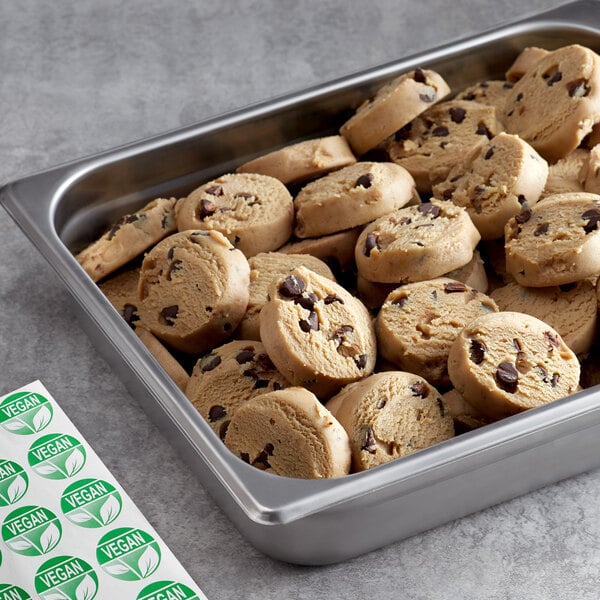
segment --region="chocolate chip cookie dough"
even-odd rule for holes
[[[134,213],[125,215],[115,222],[105,234],[78,254],[76,258],[81,265],[91,278],[96,282],[141,254],[163,238],[176,230],[174,209],[176,202],[175,198],[166,199],[160,198],[150,202],[140,210]]]
[[[473,251],[480,239],[480,235],[464,208],[459,207],[449,202],[432,199],[431,202],[405,208],[393,212],[375,221],[364,229],[356,242],[355,257],[359,274],[367,280],[385,283],[392,283],[421,281],[441,276],[468,263],[473,258]]]
[[[216,231],[197,231],[191,230],[174,234],[163,240],[146,255],[142,264],[138,290],[140,323],[160,339],[174,348],[188,353],[199,353],[229,337],[237,326],[244,314],[248,303],[249,265],[243,254],[234,248],[222,234]]]
[[[504,80],[486,80],[473,85],[460,92],[455,96],[455,100],[467,100],[494,107],[496,110],[497,119],[501,122],[504,114],[504,108],[509,92],[512,88],[512,84]]]
[[[348,385],[326,404],[349,435],[352,454],[352,471],[362,471],[386,463],[454,436],[453,421],[438,391],[422,378],[411,373],[392,371],[373,375],[361,381]]]
[[[192,229],[220,231],[234,246],[249,257],[261,252],[276,250],[288,240],[291,234],[293,221],[293,209],[292,198],[286,187],[277,179],[265,175],[240,173],[224,175],[201,186],[179,201],[176,213],[177,227],[179,231]]]
[[[345,138],[338,135],[300,142],[274,151],[245,163],[235,170],[239,173],[257,173],[273,177],[285,184],[296,183],[308,180],[339,169],[355,163],[356,159]]]
[[[585,190],[583,183],[586,177],[586,169],[590,156],[590,151],[584,148],[577,148],[572,152],[549,166],[547,181],[541,196],[542,198],[559,193],[564,193],[588,191],[593,192],[594,190]]]
[[[392,163],[358,162],[310,183],[303,188],[294,199],[296,222],[294,232],[296,236],[301,238],[321,236],[352,228],[369,222],[389,212],[408,204],[413,197],[415,186],[411,175],[404,168]]]
[[[600,196],[586,193],[554,194],[509,220],[505,229],[506,268],[520,285],[535,287],[544,287],[572,283],[600,273]]]
[[[448,363],[448,371],[453,385],[466,401],[491,418],[502,418],[564,397],[576,391],[579,383],[580,365],[575,355],[555,330],[546,323],[529,315],[513,312],[499,312],[485,315],[476,319],[463,329],[451,347]]]
[[[277,370],[268,356],[264,347],[260,342],[245,340],[236,340],[211,350],[197,360],[184,393],[219,437],[223,440],[231,419],[239,407],[249,399],[268,392],[282,389],[290,385]]]
[[[452,344],[463,327],[479,316],[498,311],[496,304],[491,298],[461,282],[447,278],[439,278],[405,285],[390,293],[377,316],[375,328],[378,341],[378,347],[382,357],[396,365],[400,369],[419,375],[435,385],[448,385],[450,381],[447,370],[448,357]]]
[[[433,104],[439,101],[449,94],[450,88],[439,74],[433,71],[418,68],[396,78],[378,90],[374,97],[360,105],[355,114],[341,127],[340,132],[349,142],[356,153],[360,155],[373,148],[393,133],[407,124]]]
[[[225,436],[225,444],[233,453],[252,466],[273,474],[295,478],[316,479],[342,476],[348,474],[351,460],[349,440],[345,430],[311,392],[298,386],[274,391],[252,398],[240,406],[232,418]]]
[[[140,267],[126,270],[105,280],[99,287],[114,307],[130,326],[134,326],[139,319],[138,308],[139,299],[137,294],[139,279]]]
[[[303,385],[321,398],[327,398],[340,389],[343,385],[368,376],[374,369],[376,357],[376,340],[370,315],[362,303],[339,285],[303,267],[298,267],[287,276],[272,283],[269,292],[269,299],[260,313],[260,336],[269,356],[280,372],[294,385]]]

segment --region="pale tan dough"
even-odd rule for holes
[[[297,237],[304,238],[316,237],[330,234],[362,225],[409,203],[413,196],[415,188],[414,180],[407,170],[393,163],[358,162],[307,184],[297,195],[294,200],[296,223],[294,232]]]
[[[503,237],[505,223],[509,219],[537,202],[544,188],[548,174],[548,164],[531,146],[517,136],[501,133],[494,137],[485,145],[479,145],[471,151],[464,161],[450,170],[445,180],[433,186],[432,190],[435,197],[446,200],[451,200],[457,205],[465,208],[484,240]]]
[[[134,326],[139,319],[138,310],[137,306],[139,302],[137,293],[140,269],[138,266],[137,268],[129,269],[107,279],[99,285],[100,289],[118,312],[130,326]]]
[[[180,389],[184,391],[190,378],[188,374],[180,363],[174,357],[164,345],[150,332],[142,327],[138,327],[134,330],[138,336],[157,361]]]
[[[473,251],[480,239],[480,235],[464,208],[459,207],[450,202],[432,199],[430,203],[407,207],[393,212],[373,222],[363,230],[357,241],[355,252],[355,258],[359,274],[367,280],[383,283],[412,282],[435,278],[467,264],[473,258]]]
[[[88,246],[76,256],[77,260],[92,279],[96,282],[143,253],[146,250],[166,236],[176,231],[175,216],[176,198],[165,199],[160,198],[152,201],[135,213],[124,215],[103,235],[96,241]]]
[[[374,369],[376,357],[376,341],[371,317],[363,304],[338,284],[303,267],[293,269],[290,275],[273,282],[269,290],[269,297],[260,314],[260,336],[269,356],[280,372],[294,385],[303,385],[322,398],[327,398],[348,383],[368,376]]]
[[[287,254],[279,252],[271,252],[269,253],[260,253],[248,259],[250,270],[249,298],[247,310],[239,325],[236,333],[239,338],[246,340],[260,340],[260,311],[267,300],[268,290],[273,280],[286,276],[296,267],[303,266],[335,282],[333,274],[327,265],[316,257],[306,254]]]
[[[448,371],[453,385],[466,401],[491,418],[501,418],[565,397],[577,390],[579,381],[580,365],[575,355],[556,331],[546,323],[529,315],[513,312],[497,312],[477,318],[463,329],[451,347],[448,363]]]
[[[600,220],[600,196],[586,193],[572,193],[549,196],[532,208],[509,220],[505,229],[506,266],[509,273],[522,285],[534,287],[544,287],[572,283],[600,273],[600,231],[598,227]]]
[[[498,311],[496,303],[488,296],[456,280],[443,277],[421,282],[407,284],[398,288],[389,294],[377,317],[375,328],[378,341],[378,348],[382,357],[395,364],[399,369],[419,375],[434,385],[447,386],[450,382],[447,370],[447,364],[450,347],[463,327],[479,316]]]
[[[360,105],[355,114],[340,128],[340,132],[349,142],[356,153],[360,155],[373,148],[396,131],[404,126],[432,105],[449,94],[450,88],[440,75],[430,70],[415,69],[396,78],[379,89],[373,98]]]
[[[191,230],[174,234],[163,240],[146,255],[141,268],[138,291],[140,324],[170,346],[187,353],[199,353],[231,336],[245,312],[248,303],[249,265],[244,255],[232,246],[222,234],[216,231],[197,231]]]
[[[600,120],[600,57],[590,49],[577,45],[570,45],[551,52],[542,58],[515,83],[506,103],[504,120],[508,132],[517,134],[528,142],[548,161],[553,162],[572,152],[591,131],[594,124]]]
[[[190,401],[219,437],[223,440],[231,419],[239,407],[249,399],[262,394],[288,387],[287,381],[277,370],[268,356],[264,347],[260,342],[249,340],[236,340],[214,348],[199,358],[194,367],[184,392]]]
[[[495,108],[497,118],[501,123],[504,112],[505,103],[509,93],[512,88],[512,84],[504,80],[486,80],[468,87],[455,96],[454,100],[465,100],[477,102],[486,105],[491,106]]]
[[[311,392],[298,386],[267,393],[253,398],[241,405],[231,419],[225,438],[225,444],[234,454],[255,467],[277,475],[296,478],[317,479],[343,476],[349,473],[351,459],[349,439],[344,429]]]
[[[524,74],[530,70],[543,58],[549,54],[549,51],[538,47],[533,46],[524,48],[506,72],[505,75],[507,81],[513,84],[522,78]]]
[[[523,287],[516,283],[511,283],[503,287],[496,289],[490,294],[501,310],[526,313],[548,323],[560,334],[567,345],[578,355],[588,353],[595,336],[598,304],[594,285],[586,280],[578,283],[542,288]]]
[[[590,156],[590,151],[584,148],[577,148],[566,156],[560,159],[553,164],[549,165],[549,169],[548,176],[545,187],[542,193],[542,198],[559,193],[565,193],[587,191],[593,190],[584,190],[583,182],[585,178],[584,169],[586,169]]]
[[[411,173],[420,192],[430,192],[432,184],[445,179],[451,168],[461,163],[465,156],[474,146],[486,143],[492,137],[501,131],[502,127],[496,116],[496,109],[491,106],[463,100],[451,100],[434,106],[388,139],[386,143],[386,148],[392,161],[404,167]]]
[[[362,229],[361,227],[350,229],[329,235],[316,238],[309,238],[301,240],[292,240],[277,250],[277,252],[291,254],[310,254],[320,259],[328,265],[334,273],[346,272],[351,271],[355,268],[354,251],[357,239]]]
[[[352,454],[352,471],[357,472],[378,466],[448,439],[454,436],[453,421],[438,391],[425,380],[415,374],[398,371],[375,374],[361,381],[348,385],[326,404],[349,435]]]
[[[466,401],[462,395],[455,389],[452,389],[442,395],[442,398],[447,409],[454,422],[456,434],[462,433],[473,430],[493,422],[494,421],[479,411]]]
[[[273,177],[257,174],[235,173],[224,175],[201,186],[179,201],[176,212],[177,227],[179,231],[194,229],[220,231],[233,245],[248,257],[258,253],[275,250],[285,243],[291,235],[294,215],[292,197],[283,183]]]
[[[302,182],[355,163],[356,159],[346,140],[341,136],[337,135],[299,142],[274,151],[254,159],[238,167],[235,172],[242,173],[257,173],[274,177],[286,184]]]

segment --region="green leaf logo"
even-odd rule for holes
[[[61,508],[65,516],[73,523],[82,527],[91,528],[96,528],[108,525],[116,520],[122,510],[122,499],[120,494],[113,485],[106,481],[90,478],[77,481],[66,488],[61,497]]]
[[[136,600],[202,600],[191,588],[183,584],[172,581],[159,581],[146,586],[138,595]]]
[[[41,394],[29,392],[17,392],[4,399],[0,405],[0,424],[5,430],[18,435],[28,435],[38,433],[48,426],[52,419],[53,415],[53,411],[51,402]]]
[[[49,479],[66,479],[78,473],[86,463],[86,455],[84,446],[75,437],[65,434],[56,433],[40,437],[32,444],[28,452],[28,462],[37,474]]]
[[[31,600],[30,595],[21,588],[15,585],[7,584],[0,584],[0,600]]]
[[[115,578],[126,580],[138,580],[143,579],[154,573],[160,564],[161,556],[159,545],[151,535],[141,529],[127,528],[118,528],[104,535],[100,540],[96,549],[96,556],[99,563],[104,570]]]
[[[27,474],[20,465],[12,461],[0,459],[0,507],[7,506],[14,504],[24,496],[28,489],[29,481]]]
[[[46,508],[38,506],[24,506],[11,512],[4,520],[1,530],[2,537],[8,548],[17,553],[27,556],[39,556],[47,553],[54,549],[60,541],[62,534],[62,527],[60,521],[53,512]]]
[[[36,573],[34,584],[37,592],[42,600],[92,600],[98,592],[98,577],[92,567],[85,561],[79,558],[71,556],[60,556],[51,559],[42,564]]]

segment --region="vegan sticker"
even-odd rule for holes
[[[22,435],[34,434],[43,430],[52,421],[53,411],[52,406],[49,400],[40,394],[25,391],[12,394],[5,398],[0,405],[0,425],[6,430],[12,433]]]
[[[38,506],[24,506],[11,512],[4,520],[1,530],[2,539],[10,549],[19,554],[27,556],[38,556],[48,553],[59,543],[62,533],[62,525],[54,513],[46,508]]]
[[[99,563],[106,572],[119,579],[132,581],[144,579],[150,575],[158,568],[161,558],[159,545],[150,534],[140,529],[126,527],[112,530],[101,538],[96,549],[96,556]]]
[[[36,591],[42,600],[91,600],[96,596],[98,589],[98,576],[90,565],[85,561],[79,558],[71,556],[60,556],[51,559],[42,564],[36,574],[34,582]]]
[[[28,460],[31,467],[40,475],[49,479],[65,479],[74,475],[82,469],[86,460],[85,448],[75,437],[65,434],[56,433],[42,436],[33,443],[28,452]]]
[[[91,528],[101,527],[112,523],[120,514],[122,507],[122,499],[120,494],[113,485],[103,480],[91,478],[77,481],[66,488],[61,497],[61,508],[65,516],[73,523],[82,527]]]
[[[141,591],[136,600],[200,600],[199,596],[191,589],[187,586],[183,584],[170,581],[158,581],[146,587]]]
[[[10,460],[0,459],[0,507],[8,506],[17,502],[24,496],[28,488],[29,480],[27,475],[23,468],[18,464]]]
[[[21,588],[15,585],[7,584],[0,584],[0,600],[31,600],[31,596]]]

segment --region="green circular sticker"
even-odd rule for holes
[[[43,430],[51,421],[53,414],[53,410],[50,401],[41,394],[26,391],[12,394],[3,400],[0,406],[0,425],[6,430],[12,433],[22,435],[34,434]]]
[[[31,446],[28,452],[28,462],[35,472],[48,479],[65,479],[74,475],[82,469],[86,460],[85,448],[75,437],[65,434],[56,434],[44,435],[37,439]]]
[[[91,600],[96,596],[98,589],[98,576],[90,565],[85,561],[79,558],[71,556],[60,556],[51,559],[42,564],[36,573],[34,583],[36,591],[42,600]]]
[[[0,584],[0,600],[31,600],[30,595],[21,588],[15,585],[7,584]]]
[[[0,507],[8,506],[17,502],[24,496],[28,488],[29,480],[27,474],[21,466],[15,462],[8,460],[0,459]]]
[[[159,581],[146,586],[137,596],[136,600],[200,600],[200,597],[190,588],[183,584],[171,581]]]
[[[62,527],[60,521],[52,511],[40,506],[24,506],[13,511],[4,520],[1,530],[2,539],[10,549],[19,554],[27,556],[38,556],[48,553],[59,543],[62,533]]]
[[[93,528],[101,527],[112,523],[120,514],[122,507],[122,499],[120,494],[113,485],[103,480],[90,478],[80,480],[68,486],[64,491],[61,497],[61,509],[65,516],[73,523],[82,527]]]
[[[109,574],[119,579],[126,580],[139,580],[149,576],[158,568],[161,559],[160,548],[158,544],[151,535],[140,529],[126,527],[113,530],[104,535],[100,540],[96,549],[96,557],[101,567]]]

